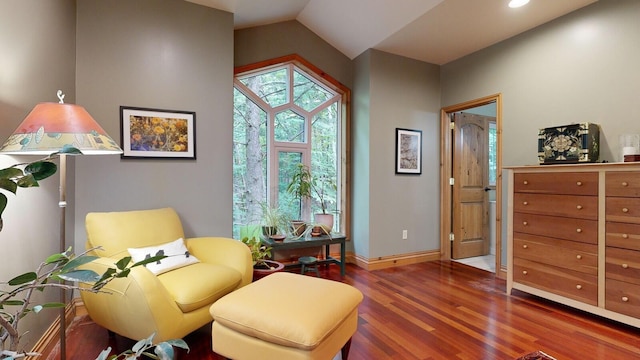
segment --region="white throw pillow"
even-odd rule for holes
[[[166,255],[167,257],[158,261],[144,265],[148,269],[153,273],[157,275],[182,267],[199,262],[197,258],[190,254],[186,247],[182,238],[180,238],[172,242],[160,245],[141,248],[129,248],[127,249],[134,262],[138,262],[150,257],[161,255]]]

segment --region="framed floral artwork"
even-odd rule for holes
[[[121,145],[123,149],[122,158],[148,158],[171,159],[196,159],[195,112],[120,106],[121,132]]]
[[[396,128],[396,165],[395,174],[421,174],[422,161],[421,157],[422,153],[422,130],[415,130]]]

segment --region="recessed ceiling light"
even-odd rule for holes
[[[511,8],[517,8],[525,5],[530,2],[528,1],[530,0],[511,0],[508,5]]]

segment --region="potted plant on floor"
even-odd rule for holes
[[[282,271],[284,268],[284,264],[270,259],[271,257],[271,248],[262,243],[259,236],[260,230],[258,226],[247,225],[240,229],[240,235],[241,241],[249,247],[252,256],[253,266],[253,282],[268,275],[275,272]]]

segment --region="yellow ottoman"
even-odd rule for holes
[[[212,333],[212,347],[214,352],[227,358],[237,360],[284,360],[307,359],[330,360],[341,350],[343,360],[347,359],[352,335],[356,332],[358,320],[358,306],[364,297],[358,289],[349,285],[335,281],[284,272],[275,273],[237,290],[216,301],[209,309],[213,318]]]

